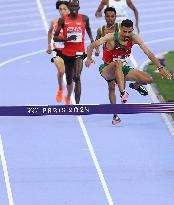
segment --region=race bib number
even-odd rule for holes
[[[73,42],[77,43],[78,42],[82,42],[82,32],[78,31],[80,32],[69,32],[67,33],[67,37],[69,37],[73,35],[76,35],[76,40],[72,40],[68,42]]]
[[[64,48],[64,42],[55,42],[54,45],[55,48]]]
[[[122,62],[126,61],[126,56],[116,56],[118,57],[113,57],[113,61],[122,61]]]
[[[57,51],[52,51],[51,55],[52,53],[52,58],[55,58],[57,53],[55,52]]]

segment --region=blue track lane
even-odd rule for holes
[[[13,199],[13,203],[9,203],[2,163],[0,163],[0,205],[106,205],[174,205],[174,140],[159,114],[139,114],[137,115],[120,115],[123,123],[114,127],[111,123],[112,115],[102,115],[84,116],[83,121],[97,158],[113,203],[109,202],[104,191],[77,117],[73,116],[20,117],[0,117],[0,133],[3,145]],[[41,105],[56,104],[55,96],[57,91],[56,70],[50,62],[50,57],[43,51],[47,45],[47,36],[35,1],[26,2],[21,0],[8,1],[2,0],[0,7],[0,49],[0,106],[9,105]],[[173,14],[174,2],[170,0],[163,1],[133,0],[140,13],[140,23],[141,35],[147,44],[155,54],[174,49],[174,39]],[[98,72],[98,66],[102,62],[100,58],[95,58],[96,63],[90,68],[84,68],[82,75],[82,92],[81,103],[108,103],[107,85]],[[81,1],[81,12],[90,16],[91,26],[95,37],[97,28],[104,24],[104,19],[95,19],[94,14],[99,0]],[[41,0],[42,5],[48,22],[57,16],[54,0]],[[136,92],[127,88],[130,95],[129,103],[150,103],[152,98],[141,96]],[[148,59],[138,47],[134,47],[133,54],[138,66]],[[130,18],[134,18],[132,12],[129,12]],[[121,103],[118,96],[118,103]],[[8,61],[13,58],[13,62]]]

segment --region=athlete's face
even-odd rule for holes
[[[69,4],[69,9],[71,14],[77,14],[79,9],[80,9],[80,7],[78,1],[74,0],[72,0]]]
[[[124,41],[128,41],[132,36],[133,32],[133,28],[132,27],[128,27],[122,26],[124,27],[120,27],[120,34]]]
[[[61,4],[59,7],[59,12],[61,16],[63,16],[69,13],[69,9],[68,8],[65,4]]]
[[[115,12],[111,11],[107,11],[105,17],[106,22],[108,26],[110,26],[114,25],[116,19],[116,15]]]

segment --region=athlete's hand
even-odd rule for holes
[[[46,52],[49,54],[53,53],[52,52],[51,46],[49,45]]]
[[[95,56],[99,56],[100,55],[100,51],[99,48],[96,48],[95,51]]]
[[[166,79],[171,80],[172,78],[172,74],[165,68],[160,68],[162,69],[157,69],[159,70],[159,74]]]
[[[67,40],[68,41],[76,40],[77,38],[77,36],[76,35],[72,35],[68,37]]]
[[[96,11],[95,15],[97,18],[102,17],[102,12],[100,11]]]
[[[91,67],[89,66],[93,63],[95,63],[93,59],[87,59],[85,62],[86,67]]]

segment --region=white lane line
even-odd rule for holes
[[[5,181],[6,187],[8,198],[9,205],[14,205],[13,194],[12,196],[12,191],[10,183],[10,179],[9,177],[7,165],[6,161],[5,156],[1,135],[0,136],[0,156],[2,163],[3,170]],[[23,55],[16,57],[0,63],[0,68],[1,68],[6,65],[13,62],[21,59],[24,58],[38,54],[45,52],[45,50],[41,50],[37,51]]]
[[[174,139],[174,127],[173,127],[171,122],[167,114],[166,113],[162,113],[160,114],[169,131],[173,139]],[[147,85],[146,87],[147,87],[149,94],[151,98],[154,103],[160,103],[160,102],[157,97],[154,91],[153,90],[151,85]],[[140,66],[140,70],[143,70],[145,66],[149,63],[150,63],[150,62],[149,58],[148,60],[141,64]],[[160,55],[159,53],[156,57],[160,56],[161,54],[160,52]],[[168,53],[167,52],[163,52],[165,53],[161,53],[164,54]]]
[[[169,37],[167,38],[163,38],[155,40],[147,41],[143,42],[146,44],[153,44],[161,42],[172,41],[174,40],[174,37]],[[89,39],[87,42],[86,40],[86,44],[89,44],[90,43]],[[138,46],[137,43],[134,47]]]
[[[174,128],[171,123],[168,116],[166,115],[168,114],[162,113],[160,114],[168,129],[173,138],[174,138]],[[151,85],[149,84],[145,87],[147,87],[149,94],[151,98],[154,103],[160,103],[160,102],[155,94],[155,92],[153,90]],[[139,67],[138,66],[138,65],[133,55],[132,56],[131,54],[130,59],[135,68]],[[143,64],[140,65],[140,70],[143,70],[145,66],[149,63],[150,63],[150,60],[145,61]],[[162,55],[160,54],[156,56]],[[166,51],[165,53],[167,53]]]
[[[28,25],[35,26],[39,25],[40,26],[41,21],[39,20],[35,20],[33,21],[28,21],[16,23],[10,23],[0,24],[0,27],[7,27],[14,26],[23,25],[30,26]],[[140,26],[158,24],[163,23],[174,22],[174,19],[168,19],[166,20],[152,21],[141,23]],[[90,20],[90,24],[99,24],[97,25],[105,24],[105,23],[104,19],[99,19],[91,21]],[[51,19],[48,19],[48,21],[51,21]]]
[[[141,2],[143,1],[134,2],[135,6],[138,6],[138,8],[141,6],[151,7],[152,5],[157,6],[161,5],[159,4],[168,5],[173,3],[173,0],[169,0],[169,1],[166,0],[161,2],[160,1],[152,2]],[[90,2],[90,6],[96,6],[96,9],[99,4],[99,1],[97,2]],[[89,6],[89,3],[80,2],[80,5],[81,7],[85,6],[83,7]],[[47,8],[46,6],[45,8]]]
[[[25,8],[19,9],[5,10],[1,11],[1,14],[12,14],[13,12],[16,13],[26,11],[24,12],[29,12],[30,13],[32,11],[37,11],[37,8],[35,7],[31,8]]]
[[[174,19],[168,19],[166,20],[152,21],[141,23],[140,26],[144,25],[142,26],[147,25],[151,25],[155,24],[156,26],[156,24],[165,23],[174,22]],[[164,27],[164,29],[165,29],[165,28]]]
[[[0,17],[0,20],[7,20],[11,19],[24,18],[29,17],[27,18],[35,17],[39,17],[41,16],[37,13],[30,14],[32,13],[28,14],[23,14],[15,15],[11,16],[13,15],[8,16]],[[174,16],[174,12],[166,12],[166,13],[164,12],[162,13],[157,14],[153,14],[143,15],[143,13],[140,17],[140,20],[141,22],[144,21],[145,18],[160,17],[168,16],[167,17],[169,18],[170,16]],[[50,16],[54,18],[55,15],[57,15],[57,11],[53,12],[55,11],[49,11],[51,12],[47,12],[47,16]],[[93,15],[88,15],[88,17],[93,18],[97,18]]]
[[[152,7],[154,6],[150,7],[149,5],[149,8],[144,8],[144,6],[141,10],[141,8],[138,8],[139,13],[147,12],[152,11],[154,11],[152,12],[163,10],[161,11],[166,10],[164,11],[169,10],[173,10],[174,9],[174,5],[170,5],[172,6],[166,6],[156,7],[157,6]],[[93,14],[96,10],[96,8],[92,7],[88,8],[87,10],[87,8],[81,9],[80,10],[82,13],[85,12],[85,11],[91,13],[89,12],[93,12]]]
[[[23,3],[19,2],[21,3],[16,2],[12,2],[11,0],[10,4],[8,4],[2,5],[1,3],[0,9],[3,9],[8,8],[6,9],[11,8],[13,8],[14,5],[18,7],[23,7],[23,6],[25,7],[28,6],[26,7],[31,6],[36,6],[36,4],[32,2],[24,2],[26,3],[22,2]]]
[[[32,28],[33,26],[37,26],[40,25],[41,21],[39,20],[35,20],[33,21],[29,21],[14,23],[8,23],[2,24],[1,22],[0,27],[9,27],[21,25],[26,25],[28,29],[31,24]]]
[[[110,193],[105,179],[100,166],[97,158],[93,147],[89,136],[86,128],[84,124],[83,120],[81,116],[78,116],[77,118],[79,122],[81,128],[86,141],[87,145],[89,149],[90,154],[92,158],[98,175],[104,191],[109,205],[114,205],[114,203],[113,201]],[[46,17],[40,0],[36,0],[38,7],[39,11],[41,15],[46,32],[47,32],[48,28],[48,25]],[[72,99],[72,103],[75,104],[75,100],[73,96]]]
[[[44,40],[47,38],[45,36],[43,37],[34,38],[22,40],[9,42],[8,43],[0,44],[0,48],[10,46],[19,44],[24,43],[32,42],[35,41]]]
[[[22,33],[26,33],[38,31],[46,31],[42,28],[44,27],[40,27],[38,28],[27,29],[23,30],[25,29],[21,30],[17,30],[8,32],[0,33],[0,36],[12,35],[15,34],[20,33],[18,34]],[[174,30],[174,27],[165,27],[161,29],[148,30],[142,31],[141,34],[145,34],[159,32],[165,32],[169,30]],[[97,30],[95,29],[96,30],[92,29],[93,32]]]
[[[135,5],[141,6],[140,5],[148,7],[151,7],[153,5],[157,6],[161,4],[168,5],[173,3],[173,0],[167,0],[163,1],[165,0],[159,1],[160,0],[156,1],[152,2],[154,1],[138,1],[140,0],[136,1],[138,2],[134,1]]]
[[[20,14],[20,13],[19,11],[19,15],[13,15],[0,17],[0,20],[6,20],[15,19],[19,18],[23,20],[22,18],[26,18],[27,16],[27,18],[36,17],[40,17],[39,14],[35,13],[31,14],[32,13],[28,14]]]
[[[0,33],[0,36],[4,36],[16,34],[26,33],[38,31],[44,31],[43,27],[41,27],[39,28],[27,29],[23,30],[25,29],[21,30],[18,30],[7,32]]]
[[[7,192],[9,205],[14,205],[13,197],[10,183],[10,179],[9,177],[7,165],[6,161],[5,156],[3,145],[1,135],[0,136],[0,156],[2,164],[3,171],[4,175],[6,188]]]
[[[174,27],[165,27],[161,29],[157,29],[151,30],[153,29],[150,30],[146,30],[139,33],[141,34],[146,34],[158,32],[165,32],[170,30],[174,30]]]
[[[174,12],[169,13],[171,12],[165,12],[161,13],[161,12],[157,14],[156,13],[154,14],[140,15],[140,21],[144,20],[144,18],[148,18],[157,17],[164,17],[165,16],[166,18],[166,15],[169,19],[171,15],[172,17],[174,14]]]
[[[39,54],[45,52],[46,52],[45,48],[44,50],[40,50],[29,53],[22,55],[16,57],[5,61],[0,63],[0,68],[1,68],[6,65],[15,61],[28,57]]]
[[[161,42],[170,41],[172,40],[173,42],[174,38],[174,37],[167,37],[169,38],[165,38],[154,40],[144,42],[147,44],[152,44]]]
[[[166,6],[166,4],[159,6],[150,6],[149,4],[149,8],[144,8],[144,5],[141,9],[141,7],[138,7],[138,11],[141,13],[152,11],[154,12],[160,10],[164,10],[166,11],[167,9],[172,10],[174,9],[174,5],[172,3],[170,6]],[[30,13],[32,11],[36,11],[38,10],[34,7],[30,8],[26,8],[18,9],[7,10],[5,11],[1,11],[1,14],[8,14],[22,12],[28,12]],[[80,12],[81,11],[82,13],[87,11],[88,12],[94,11],[93,12],[94,14],[95,10],[96,12],[97,6],[95,7],[90,4],[92,6],[89,8],[90,7],[86,8],[85,9],[85,5],[83,9],[82,7],[83,3],[81,6]],[[55,9],[55,5],[51,5],[46,7],[47,11]]]
[[[169,19],[165,20],[153,21],[143,22],[139,25],[141,26],[148,25],[153,25],[154,23],[154,25],[162,23],[174,22],[174,19]],[[99,26],[103,24],[105,24],[105,20],[103,19],[100,20],[90,21],[90,24],[98,24]],[[165,27],[164,28],[165,30]]]
[[[151,7],[153,5],[157,6],[161,4],[167,5],[168,3],[168,5],[173,3],[173,0],[167,0],[163,1],[151,2],[146,1],[148,2],[144,2],[138,1],[139,2],[134,2],[135,4],[135,6],[147,6]],[[1,4],[0,9],[8,8],[7,9],[13,8],[14,5],[18,7],[34,6],[33,7],[36,5],[35,2],[10,2],[10,4],[2,5]],[[49,8],[51,3],[54,5],[55,3],[55,1],[53,2],[48,1],[50,2],[44,2],[45,7],[46,9]],[[81,1],[80,4],[81,7],[85,6],[83,7],[89,6],[89,3],[88,3]],[[97,2],[90,2],[90,6],[95,6],[97,7],[99,3]]]

